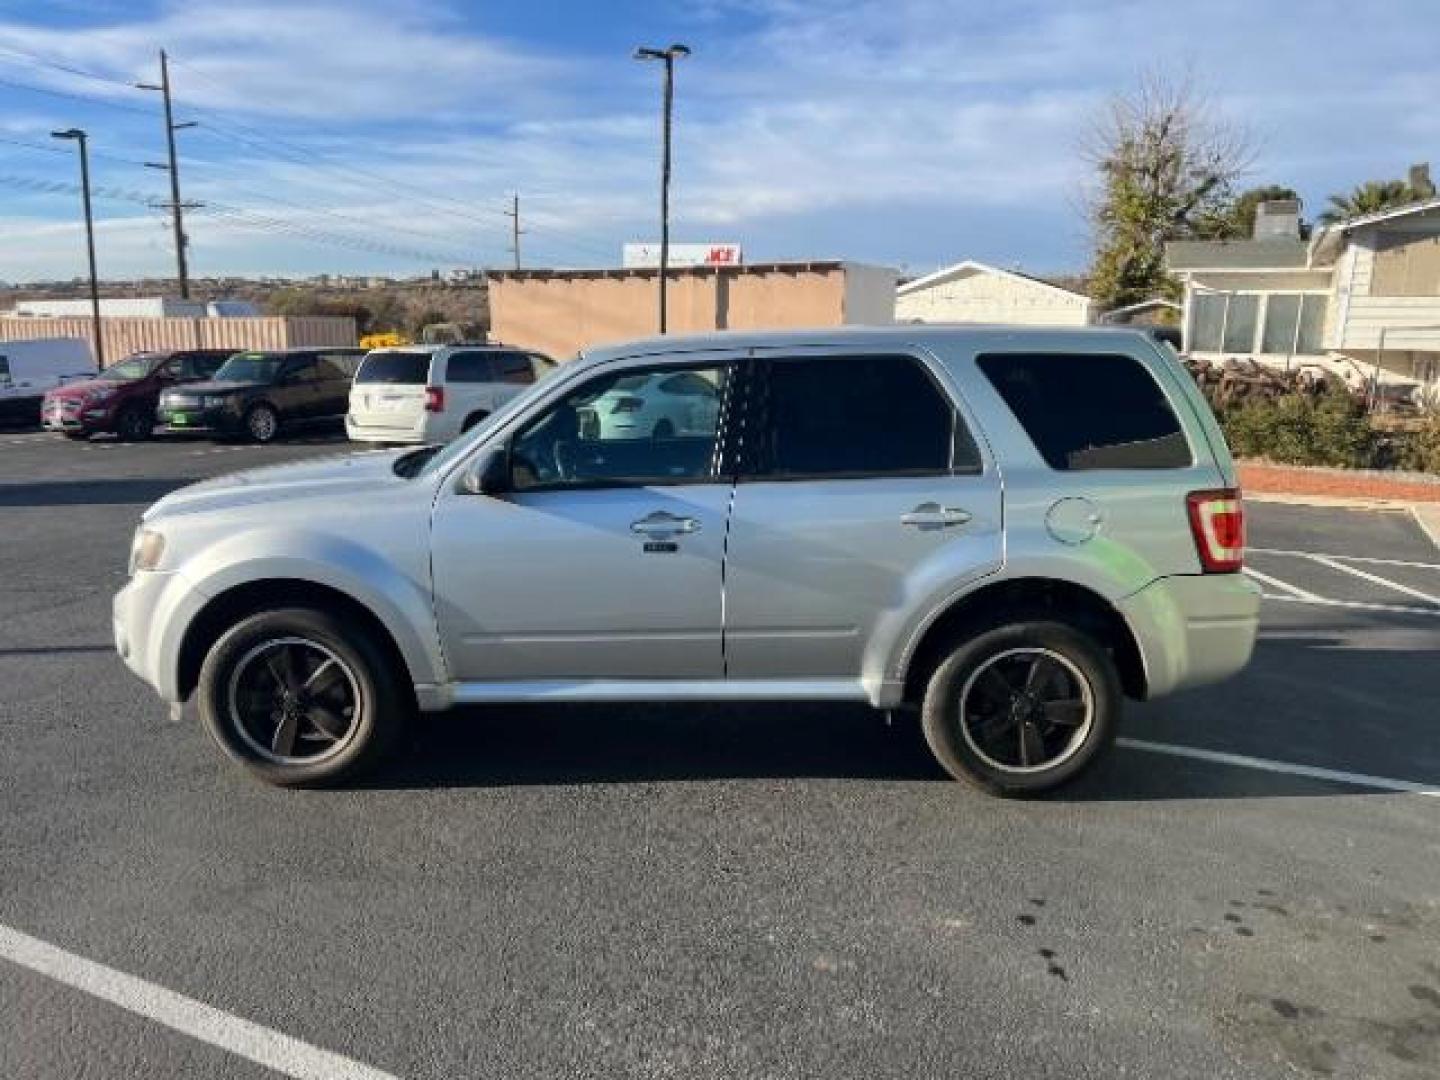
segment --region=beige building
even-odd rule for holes
[[[347,317],[130,318],[101,316],[102,342],[107,363],[113,363],[135,352],[199,348],[272,349],[307,346],[355,345],[358,339],[355,319]],[[93,339],[91,319],[79,317],[63,318],[18,317],[0,314],[0,341],[40,338],[76,338],[89,342]]]
[[[846,324],[888,324],[893,323],[896,273],[890,269],[836,261],[671,269],[667,281],[668,331],[676,333],[737,329],[825,327]],[[494,340],[540,350],[559,359],[573,356],[583,348],[653,335],[658,327],[658,270],[645,268],[499,271],[489,274],[491,335]]]
[[[1307,241],[1300,237],[1298,204],[1292,201],[1261,204],[1252,239],[1220,242],[1179,242],[1166,245],[1167,265],[1185,284],[1184,340],[1188,351],[1207,358],[1241,357],[1273,363],[1316,361],[1347,364],[1358,374],[1368,374],[1377,364],[1392,375],[1433,387],[1440,378],[1440,198],[1434,197],[1322,227]]]
[[[1004,270],[969,259],[907,283],[897,289],[895,318],[897,322],[1005,324],[1027,326],[1083,326],[1091,323],[1095,309],[1090,297],[1015,271]]]

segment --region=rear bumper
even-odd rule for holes
[[[384,443],[411,443],[418,444],[430,442],[427,423],[423,419],[417,422],[388,424],[371,422],[360,423],[352,412],[345,416],[345,425],[347,437],[353,441]]]
[[[1136,636],[1146,676],[1147,698],[1157,698],[1176,691],[1220,681],[1241,671],[1251,659],[1258,630],[1261,600],[1259,587],[1243,574],[1181,575],[1159,579],[1116,605]]]

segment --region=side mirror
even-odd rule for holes
[[[490,496],[498,496],[510,490],[509,461],[508,447],[503,446],[489,446],[481,450],[465,470],[460,481],[461,490],[468,494]]]

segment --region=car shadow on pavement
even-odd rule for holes
[[[468,707],[416,719],[405,751],[365,786],[381,788],[476,787],[778,778],[935,782],[947,779],[929,755],[914,712],[897,711],[890,726],[881,712],[857,705],[746,703],[742,704],[563,704]],[[1424,716],[1440,715],[1440,688],[1430,686],[1436,653],[1427,649],[1363,648],[1335,631],[1318,628],[1294,635],[1271,634],[1262,641],[1253,666],[1232,681],[1143,706],[1129,705],[1121,736],[1334,769],[1422,781],[1440,779],[1440,749],[1418,756],[1402,748],[1427,738]],[[1381,793],[1361,786],[1155,753],[1121,746],[1075,782],[1047,796],[1051,803],[1075,803],[1334,796],[1365,797]]]
[[[194,477],[177,478],[141,478],[102,480],[57,480],[35,483],[20,483],[0,482],[0,506],[13,508],[100,505],[148,504],[176,489],[196,482]]]

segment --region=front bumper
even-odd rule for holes
[[[1146,697],[1151,699],[1184,689],[1221,681],[1241,671],[1250,661],[1258,631],[1261,601],[1260,587],[1242,573],[1164,577],[1116,604],[1137,639],[1146,677]]]
[[[157,409],[156,418],[163,431],[170,433],[208,433],[219,432],[229,434],[237,433],[242,427],[241,417],[222,407],[208,408],[179,408],[163,405]]]
[[[179,660],[183,631],[207,600],[182,574],[171,571],[141,571],[134,574],[112,601],[112,631],[116,649],[130,670],[153,688],[166,702],[175,703],[183,700],[179,685]]]
[[[87,408],[82,405],[65,403],[58,404],[47,401],[42,405],[41,414],[42,427],[49,431],[92,433],[111,430],[115,412],[105,405]]]

